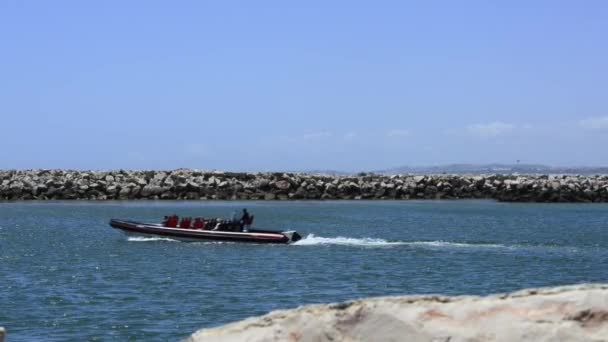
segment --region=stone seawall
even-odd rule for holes
[[[76,171],[54,170],[0,170],[0,200],[125,200],[129,199],[252,200],[341,199],[494,199],[502,201],[563,202],[608,202],[608,175],[588,176],[542,175],[527,176],[519,175],[397,175],[391,176],[361,173],[355,176],[337,176],[291,173],[243,173],[189,170],[179,170],[170,171]]]

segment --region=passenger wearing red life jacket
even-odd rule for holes
[[[203,218],[197,217],[194,222],[193,225],[193,229],[203,229],[204,227],[204,223]]]
[[[179,228],[185,229],[189,229],[191,224],[191,218],[189,217],[183,217],[179,225]]]
[[[174,228],[177,226],[178,220],[178,216],[176,215],[171,215],[165,220],[167,221],[163,221],[163,226]]]

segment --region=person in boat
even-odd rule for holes
[[[212,223],[214,226],[213,231],[221,230],[222,226],[222,222],[220,220],[214,219],[213,218]]]
[[[204,218],[200,217],[196,217],[198,218],[195,218],[192,228],[194,229],[198,229],[200,230],[204,229]]]
[[[241,219],[240,218],[241,229],[243,232],[247,232],[249,230],[251,223],[251,217],[248,212],[247,209],[243,209],[243,213]]]
[[[164,216],[163,220],[162,221],[162,226],[165,227],[176,227],[176,226],[178,222],[178,218],[176,215],[172,215],[170,216]]]

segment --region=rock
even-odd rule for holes
[[[295,199],[300,199],[307,198],[307,191],[303,186],[299,187],[293,195],[292,197]]]
[[[155,185],[147,185],[143,187],[140,193],[141,196],[143,197],[147,197],[161,194],[163,190],[163,188],[159,186]]]
[[[470,296],[451,297],[438,295],[432,295],[372,298],[336,304],[303,306],[292,310],[279,310],[260,317],[256,317],[219,327],[199,330],[185,341],[192,342],[207,341],[366,341],[608,341],[608,284],[598,284],[524,290],[517,292],[484,297]]]
[[[425,178],[425,176],[414,176],[413,179],[415,183],[421,183]]]
[[[174,182],[172,178],[170,177],[166,177],[163,182],[163,185],[167,187],[173,187],[175,183]]]
[[[329,194],[333,194],[337,190],[337,186],[335,184],[331,183],[327,183],[325,186],[325,192]]]
[[[35,185],[35,187],[33,189],[33,194],[36,195],[47,192],[48,191],[48,187],[44,184],[38,184],[40,185]]]
[[[380,188],[375,191],[374,195],[376,198],[380,198],[385,195],[386,190],[384,188]]]
[[[288,181],[284,180],[282,180],[275,182],[274,185],[277,189],[285,191],[289,189],[291,186],[291,185]]]
[[[127,187],[122,187],[119,191],[119,193],[118,194],[120,199],[126,199],[128,198],[131,191],[131,188]]]
[[[268,179],[262,178],[263,179],[259,179],[252,183],[256,186],[256,187],[262,190],[266,190],[268,189],[270,185],[270,181]]]

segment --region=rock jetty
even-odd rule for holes
[[[335,304],[306,306],[290,310],[275,311],[263,316],[249,319],[217,328],[198,330],[186,342],[241,341],[440,341],[608,341],[608,284],[602,285],[597,284],[523,290],[518,292],[485,297],[467,296],[451,297],[435,295],[424,296],[382,297]]]
[[[362,173],[350,176],[338,176],[315,174],[287,173],[242,173],[181,169],[170,171],[81,171],[59,170],[0,170],[0,200],[120,200],[143,199],[230,200],[266,200],[337,199],[352,200],[363,199],[494,199],[502,201],[554,202],[608,202],[608,175],[587,176],[557,175],[396,175],[392,176]]]

